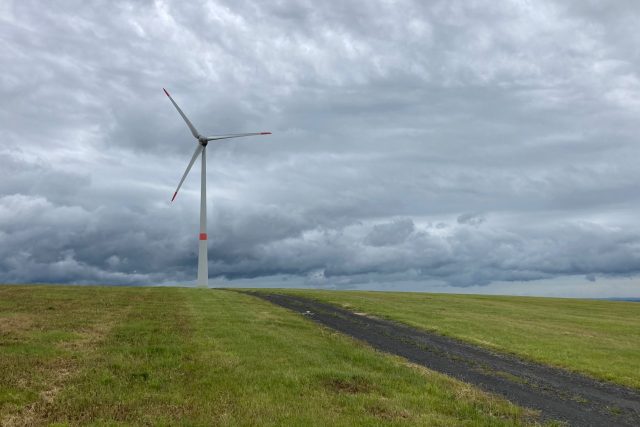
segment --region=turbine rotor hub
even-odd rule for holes
[[[208,143],[207,138],[202,136],[199,136],[198,139],[199,143],[204,147],[206,147]]]

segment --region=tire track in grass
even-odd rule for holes
[[[127,309],[121,313],[118,323],[102,341],[100,347],[85,361],[82,371],[71,377],[45,415],[45,422],[78,425],[92,423],[138,425],[176,425],[193,409],[186,401],[188,386],[184,372],[192,363],[190,348],[190,319],[185,313],[185,301],[182,292],[176,289],[138,288],[131,292],[126,301]]]

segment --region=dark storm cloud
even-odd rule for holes
[[[272,130],[272,137],[222,142],[209,147],[210,275],[231,278],[254,278],[291,275],[317,286],[346,286],[420,280],[466,286],[580,275],[590,280],[613,276],[636,277],[640,270],[640,227],[637,222],[640,91],[637,23],[640,7],[633,2],[602,6],[595,2],[300,2],[55,2],[8,1],[0,6],[1,107],[0,112],[0,281],[146,284],[188,282],[195,274],[198,179],[190,176],[173,206],[167,203],[195,144],[160,88],[167,87],[202,133]]]

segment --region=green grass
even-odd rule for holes
[[[377,352],[349,338],[327,330],[302,317],[253,297],[227,291],[169,288],[141,288],[0,286],[0,425],[132,425],[410,425],[475,426],[524,425],[534,423],[536,415],[468,385]]]
[[[640,304],[631,302],[522,297],[383,292],[292,290],[278,290],[278,292],[296,294],[347,307],[356,311],[396,320],[412,326],[454,337],[499,351],[512,353],[530,359],[584,373],[594,377],[640,389]]]

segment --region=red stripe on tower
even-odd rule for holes
[[[199,238],[201,240],[207,240],[207,233],[200,233]]]

